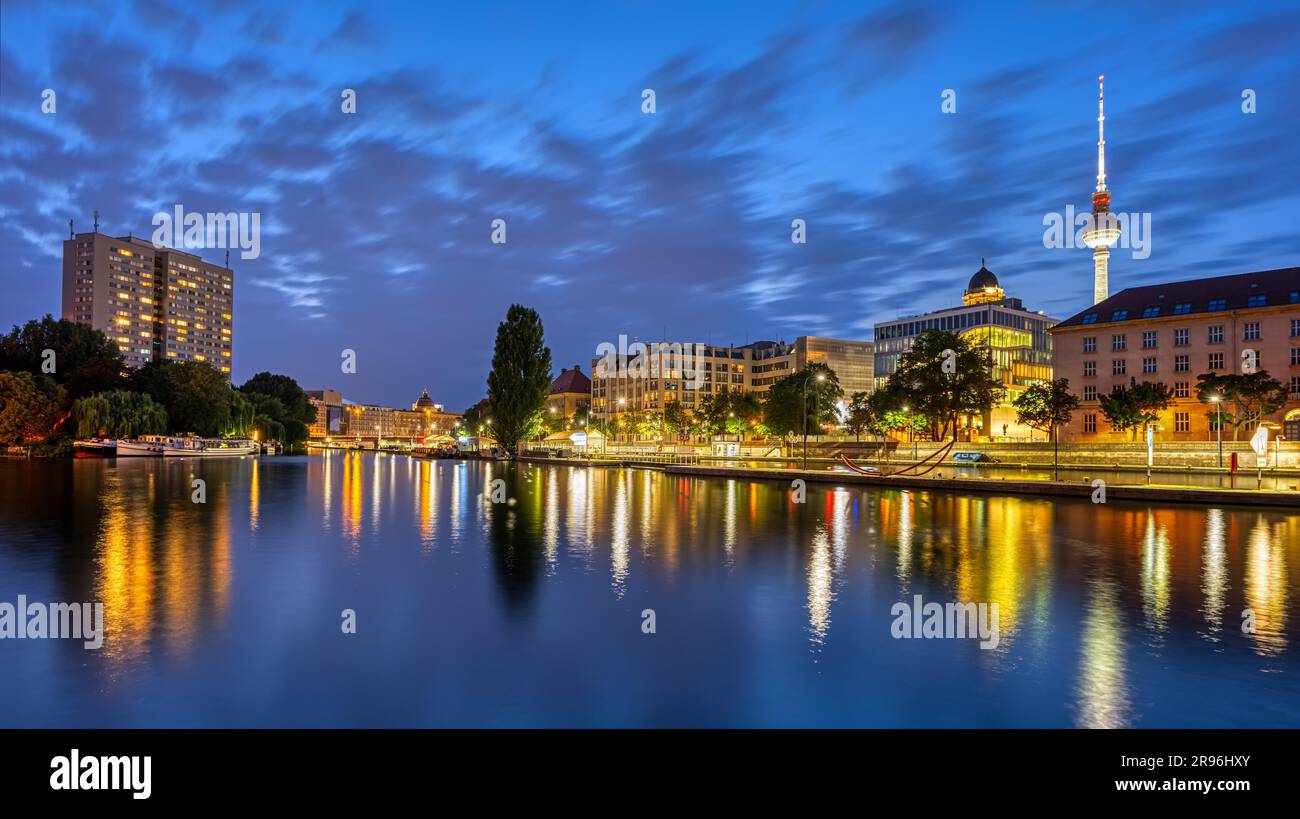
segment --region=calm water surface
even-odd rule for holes
[[[806,504],[792,503],[785,485],[722,479],[680,479],[652,471],[412,460],[402,456],[337,452],[307,457],[221,460],[51,461],[0,460],[0,601],[104,601],[107,636],[101,651],[87,651],[77,641],[0,640],[0,726],[1300,726],[1300,510],[1110,503],[809,485]],[[893,640],[891,606],[919,594],[928,602],[998,602],[1002,642],[991,651],[970,640]],[[504,479],[510,504],[485,503],[497,477]],[[207,503],[191,503],[191,474],[206,481]],[[358,634],[340,632],[343,609],[356,610]],[[656,634],[641,632],[644,609],[655,611]],[[1256,634],[1240,630],[1245,608],[1254,610]]]

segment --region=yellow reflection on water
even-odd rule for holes
[[[192,502],[192,465],[160,461],[149,463],[134,462],[105,471],[98,502],[102,512],[95,547],[93,587],[96,599],[104,604],[105,640],[101,655],[115,668],[147,653],[156,632],[170,653],[184,657],[194,646],[198,629],[226,618],[232,581],[228,493],[209,476],[206,503]]]
[[[1126,677],[1124,628],[1115,584],[1104,577],[1089,581],[1081,645],[1081,658],[1077,690],[1077,726],[1088,728],[1118,728],[1127,726],[1129,721],[1129,702]]]
[[[348,451],[343,456],[342,485],[342,532],[352,541],[354,552],[359,543],[362,509],[362,455],[355,451]]]
[[[254,531],[258,528],[259,520],[260,493],[259,480],[259,468],[260,458],[251,458],[250,499],[249,511],[250,519],[250,529]]]
[[[1140,580],[1144,612],[1149,627],[1163,633],[1167,625],[1170,601],[1170,547],[1168,533],[1164,525],[1158,523],[1154,514],[1148,510],[1142,544]]]
[[[1224,511],[1218,508],[1211,508],[1206,511],[1201,583],[1203,599],[1201,611],[1209,627],[1208,639],[1217,642],[1216,636],[1222,627],[1228,581],[1226,530]]]
[[[1245,589],[1246,606],[1254,612],[1255,633],[1250,635],[1255,642],[1256,653],[1263,655],[1281,654],[1287,646],[1285,631],[1287,616],[1287,571],[1285,546],[1280,539],[1274,539],[1267,521],[1260,514],[1251,530],[1246,546]]]
[[[824,643],[830,624],[830,611],[833,598],[833,575],[831,555],[831,546],[824,526],[819,526],[813,539],[807,572],[807,592],[810,629],[810,638],[813,644],[819,646]]]
[[[614,499],[611,522],[611,566],[612,584],[618,597],[622,598],[629,560],[630,502],[632,491],[629,481],[619,479],[615,481]]]

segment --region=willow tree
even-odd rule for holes
[[[505,321],[498,325],[491,370],[487,379],[489,421],[487,425],[491,434],[508,453],[515,454],[519,441],[528,439],[539,428],[548,388],[551,382],[551,352],[544,342],[544,331],[540,317],[535,310],[515,304],[509,308]]]

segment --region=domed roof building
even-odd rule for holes
[[[1005,292],[1000,286],[997,278],[985,265],[982,258],[980,268],[970,279],[967,287],[963,295],[963,304],[972,305],[1001,301],[1005,299]]]
[[[426,387],[416,402],[412,404],[412,410],[417,411],[428,409],[435,412],[442,412],[443,406],[433,402],[428,393]]]

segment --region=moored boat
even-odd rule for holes
[[[169,436],[155,435],[146,435],[136,439],[121,439],[117,440],[116,457],[162,457]]]
[[[112,439],[95,438],[74,441],[74,455],[79,458],[84,457],[94,458],[115,457],[117,442]]]
[[[240,456],[256,454],[261,450],[257,442],[241,439],[210,439],[187,436],[169,439],[162,453],[165,457],[203,457]]]

